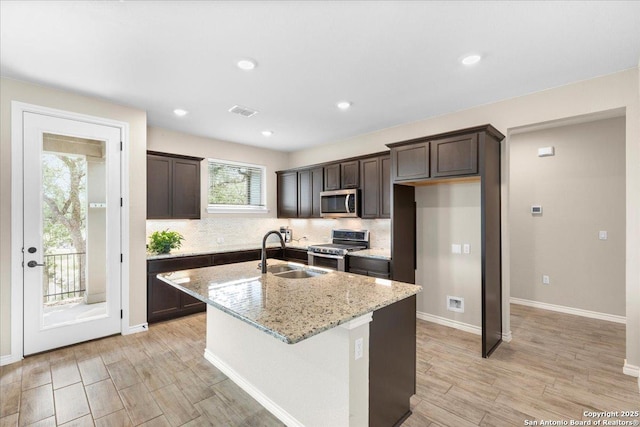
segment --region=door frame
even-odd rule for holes
[[[127,148],[129,144],[129,123],[20,102],[11,101],[11,180],[11,337],[11,354],[9,360],[3,360],[3,364],[17,362],[24,358],[23,338],[24,330],[23,316],[24,311],[23,276],[23,219],[24,212],[23,187],[24,183],[23,176],[23,115],[27,112],[99,125],[114,127],[120,129],[122,148],[120,152],[121,169],[120,174],[120,191],[123,201],[120,213],[121,226],[120,245],[120,250],[123,256],[120,272],[121,300],[122,317],[120,324],[121,335],[129,333],[129,244],[129,212],[128,208],[129,192],[129,156]]]

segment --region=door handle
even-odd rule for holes
[[[45,266],[45,264],[40,264],[33,260],[31,262],[30,260],[27,264],[28,267],[33,268],[37,266]]]
[[[347,214],[351,213],[349,209],[349,201],[351,194],[347,194],[345,198],[345,209]]]

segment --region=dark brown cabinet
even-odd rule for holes
[[[200,219],[201,215],[200,208],[201,189],[200,180],[200,170],[201,158],[153,152],[147,152],[147,219]]]
[[[356,256],[348,256],[348,271],[351,273],[380,278],[389,279],[391,275],[390,270],[390,262],[387,260]]]
[[[391,152],[392,170],[393,181],[408,181],[429,178],[430,174],[430,166],[429,157],[430,153],[428,141],[423,141],[392,148]]]
[[[360,161],[360,179],[362,203],[361,218],[390,218],[390,156],[384,156],[382,157],[366,158]]]
[[[277,172],[277,216],[280,218],[296,218],[298,215],[298,172],[294,171]]]
[[[339,163],[328,165],[324,166],[324,190],[326,191],[337,190],[341,189],[341,168]]]
[[[320,218],[320,193],[323,189],[324,176],[322,167],[311,169],[298,171],[298,218]]]
[[[393,186],[392,205],[393,213],[391,247],[393,280],[415,283],[416,255],[416,213],[415,186],[429,183],[467,181],[471,177],[480,184],[481,240],[481,283],[480,298],[482,302],[482,356],[487,357],[497,348],[502,338],[501,213],[500,143],[505,137],[490,124],[387,145],[391,149]]]
[[[436,140],[430,141],[431,155],[431,177],[439,177],[478,174],[478,139],[476,134],[471,135],[464,135]]]
[[[151,260],[147,260],[147,321],[151,323],[183,316],[207,310],[206,304],[198,299],[160,280],[156,276],[160,273],[198,268],[249,261],[259,261],[261,256],[260,249],[191,256]],[[266,257],[281,259],[285,256],[281,248],[268,248]],[[257,262],[255,271],[259,274],[257,267]]]
[[[344,162],[340,164],[340,176],[341,188],[344,189],[359,188],[359,160],[352,160],[354,161]]]
[[[182,316],[206,310],[206,304],[168,284],[160,280],[156,277],[159,273],[203,267],[212,265],[212,260],[210,255],[185,257],[147,261],[147,271],[148,275],[147,284],[147,321],[150,323]]]
[[[340,163],[331,164],[324,167],[324,190],[327,191],[344,189],[357,188],[359,187],[359,160],[353,160]]]

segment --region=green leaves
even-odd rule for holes
[[[151,234],[150,239],[148,246],[148,251],[159,254],[164,254],[168,253],[173,249],[179,248],[184,237],[180,233],[173,231],[163,230],[165,231],[157,231]]]

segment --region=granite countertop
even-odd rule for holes
[[[286,279],[270,273],[261,274],[256,261],[239,263],[159,274],[159,279],[239,319],[244,321],[286,343],[293,344],[420,292],[422,287],[400,282],[334,271],[314,277],[302,279]],[[288,263],[280,260],[268,259],[268,266]]]

